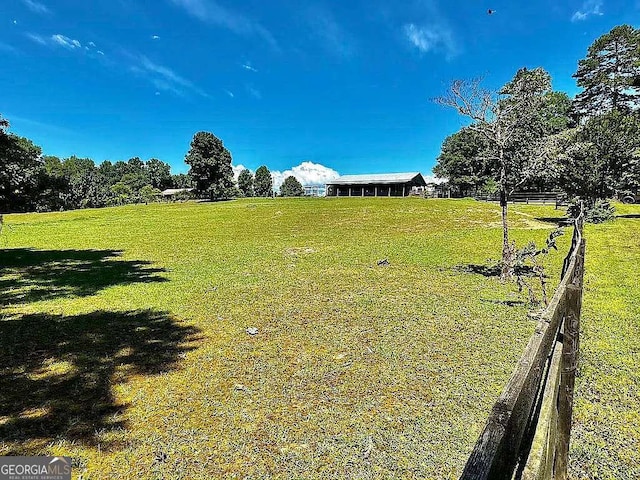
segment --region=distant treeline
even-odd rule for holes
[[[54,156],[42,155],[42,150],[29,139],[8,132],[9,122],[0,116],[0,212],[20,212],[33,211],[40,212],[102,207],[135,203],[148,203],[160,199],[161,191],[169,188],[190,190],[172,198],[188,198],[193,196],[212,200],[245,196],[259,196],[268,197],[274,195],[272,176],[266,165],[257,169],[255,176],[247,169],[241,172],[238,182],[234,181],[230,154],[217,137],[207,132],[200,132],[195,135],[185,161],[190,167],[189,174],[172,175],[169,164],[154,158],[144,161],[137,157],[124,161],[105,161],[97,165],[92,159],[73,156],[63,159]],[[293,177],[288,177],[279,190],[282,196],[302,196],[303,186]]]
[[[191,180],[186,174],[172,175],[168,164],[157,159],[151,159],[145,162],[138,158],[115,162],[105,161],[97,166],[92,159],[73,156],[63,159],[53,156],[41,156],[41,148],[28,139],[17,135],[5,132],[3,128],[0,132],[0,211],[51,211],[93,207],[100,207],[130,203],[148,202],[157,198],[161,190],[168,188],[190,188],[192,184]]]

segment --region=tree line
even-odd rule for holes
[[[448,93],[435,100],[440,104],[454,109],[471,122],[444,141],[434,172],[441,177],[447,178],[452,189],[462,196],[496,193],[503,201],[513,190],[545,191],[562,191],[569,199],[580,200],[593,207],[600,201],[618,196],[637,195],[640,184],[640,32],[627,24],[616,27],[593,42],[585,58],[580,60],[574,77],[583,91],[572,100],[565,93],[552,90],[550,75],[542,68],[520,70],[510,82],[496,92],[483,88],[481,80],[458,80],[453,82]]]
[[[159,199],[161,191],[170,188],[183,190],[177,195],[185,198],[192,196],[214,200],[244,196],[270,197],[274,195],[272,174],[266,166],[259,167],[254,175],[248,170],[242,170],[237,184],[234,180],[231,154],[216,136],[208,132],[198,132],[193,139],[184,161],[190,166],[189,174],[171,174],[170,164],[155,158],[144,161],[137,157],[124,161],[105,161],[97,165],[92,159],[73,156],[62,159],[55,156],[41,154],[43,150],[31,140],[9,132],[9,121],[0,115],[0,212],[51,211],[101,207],[137,203],[148,203]],[[280,189],[281,196],[302,196],[304,192],[302,185],[294,176],[287,177]]]
[[[636,196],[640,188],[640,31],[628,25],[616,27],[592,43],[584,59],[580,60],[574,77],[583,91],[572,100],[565,93],[552,90],[550,74],[541,68],[519,70],[511,81],[495,92],[484,88],[481,79],[454,81],[446,94],[436,99],[438,104],[451,108],[469,120],[469,124],[445,140],[434,171],[438,176],[447,177],[450,184],[464,194],[480,192],[496,193],[500,201],[503,233],[502,243],[501,276],[506,279],[512,276],[517,264],[544,254],[554,245],[552,235],[545,248],[537,249],[533,244],[518,250],[509,236],[508,214],[508,197],[516,190],[557,190],[565,193],[572,203],[568,213],[575,215],[577,205],[582,204],[587,207],[587,220],[600,221],[613,218],[613,210],[607,200],[616,196]]]

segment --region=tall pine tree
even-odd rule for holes
[[[579,61],[578,69],[574,76],[578,85],[584,89],[576,98],[576,108],[582,115],[591,116],[610,112],[614,110],[625,113],[640,107],[640,32],[629,25],[616,26],[608,33],[597,39],[589,48],[586,58]]]

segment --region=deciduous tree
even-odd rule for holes
[[[170,166],[166,163],[154,158],[152,158],[146,162],[146,170],[148,179],[151,186],[157,189],[163,190],[171,186],[171,177]]]
[[[510,277],[514,248],[509,242],[508,213],[508,194],[535,176],[542,168],[537,155],[540,142],[548,132],[548,121],[543,113],[546,99],[551,92],[551,83],[549,74],[541,68],[532,70],[524,69],[519,70],[513,79],[497,92],[485,89],[478,78],[470,81],[458,80],[453,82],[447,95],[437,98],[436,102],[441,105],[452,108],[472,122],[467,128],[481,136],[488,146],[482,156],[486,162],[494,162],[497,166],[496,179],[499,189],[503,231],[502,254],[502,278]]]
[[[233,180],[232,159],[230,152],[224,147],[223,142],[210,132],[197,132],[191,143],[191,147],[185,158],[185,162],[191,167],[189,173],[194,183],[197,194],[203,197],[207,197],[213,200],[228,197],[234,184]]]
[[[449,184],[458,191],[463,197],[477,192],[486,184],[489,179],[494,177],[497,170],[497,163],[485,155],[487,147],[485,138],[475,130],[465,127],[458,132],[446,138],[442,146],[440,154],[437,159],[437,164],[432,171],[439,177],[448,179]]]
[[[29,139],[12,134],[3,133],[0,137],[0,211],[24,211],[30,209],[37,193],[39,174],[43,164],[40,147],[36,145]]]

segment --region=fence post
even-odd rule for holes
[[[560,385],[558,400],[558,434],[556,446],[556,459],[554,467],[554,480],[566,480],[568,476],[568,457],[572,420],[573,401],[576,373],[578,366],[580,316],[581,312],[584,268],[584,260],[585,244],[583,239],[578,246],[575,271],[572,282],[568,284],[566,292],[567,298],[565,314],[563,338],[563,348]]]

